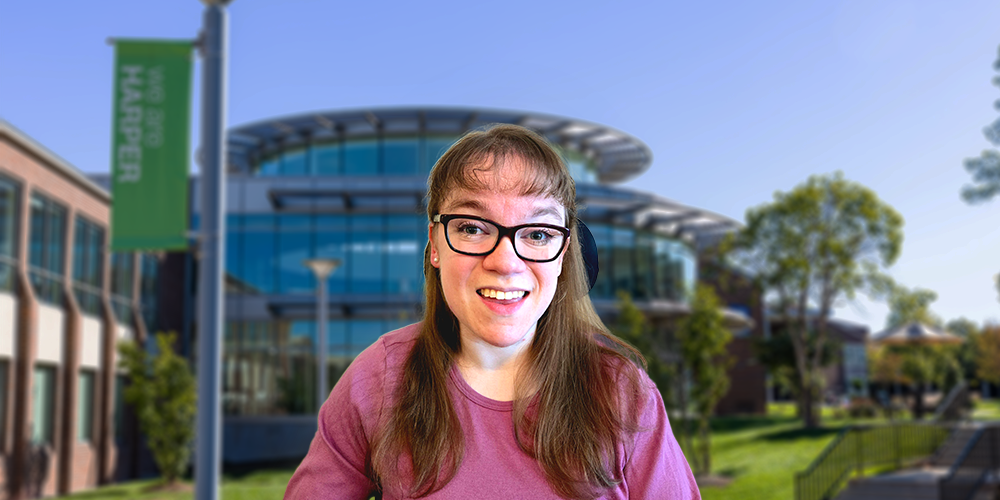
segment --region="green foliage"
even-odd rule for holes
[[[196,395],[195,378],[186,360],[176,354],[173,349],[175,335],[171,333],[156,334],[158,353],[151,357],[134,342],[119,342],[120,365],[127,373],[130,383],[124,388],[123,398],[135,411],[143,434],[147,437],[149,447],[160,470],[168,484],[175,483],[185,471],[189,462],[194,430],[196,407]]]
[[[635,304],[627,293],[619,292],[618,297],[620,307],[618,317],[614,325],[610,329],[616,336],[632,345],[642,354],[647,364],[647,372],[650,377],[657,385],[666,403],[670,404],[673,398],[672,390],[675,377],[675,371],[672,365],[664,361],[663,357],[657,348],[658,344],[664,347],[665,339],[658,339],[647,317]]]
[[[677,334],[680,345],[680,351],[691,380],[690,394],[698,421],[698,443],[688,452],[692,455],[695,474],[706,475],[711,473],[710,434],[709,421],[719,400],[727,393],[730,383],[727,372],[732,363],[732,359],[728,354],[727,347],[732,338],[732,333],[724,326],[724,318],[718,298],[710,287],[700,284],[696,288],[691,305],[691,314],[678,324]]]
[[[963,199],[968,203],[977,203],[987,201],[1000,193],[1000,154],[995,150],[984,150],[978,158],[965,159],[964,166],[973,178],[973,185],[967,185],[962,188],[961,194]],[[984,136],[995,146],[1000,146],[1000,118],[983,129]],[[1000,53],[994,64],[994,70],[1000,72]],[[993,82],[994,86],[1000,86],[1000,77],[994,77]],[[1000,110],[1000,101],[994,104]]]
[[[886,324],[886,328],[893,328],[912,323],[920,323],[932,326],[941,327],[942,320],[931,312],[930,304],[937,300],[937,294],[930,290],[920,288],[910,289],[898,284],[889,294],[889,302],[890,312]]]
[[[751,273],[771,296],[777,299],[777,308],[788,320],[788,332],[795,354],[795,369],[801,385],[812,389],[800,391],[800,405],[805,426],[812,427],[819,425],[819,415],[815,407],[821,376],[821,350],[811,345],[826,342],[826,322],[834,303],[842,298],[853,299],[858,291],[870,291],[886,279],[880,268],[891,265],[898,257],[901,248],[903,219],[892,207],[881,201],[873,191],[859,184],[846,180],[840,172],[831,175],[813,176],[787,193],[777,192],[772,203],[749,209],[746,214],[746,227],[724,245],[731,262]],[[807,313],[813,307],[819,310],[815,322],[815,335],[810,334],[811,322]]]
[[[795,353],[793,344],[789,336],[781,331],[777,331],[770,339],[758,338],[753,339],[753,348],[756,360],[767,369],[774,383],[797,399],[803,389],[801,381],[796,372]],[[841,344],[831,339],[826,339],[822,345],[822,351],[820,355],[820,365],[825,368],[833,364],[837,359],[837,355],[841,350]],[[815,330],[809,330],[810,341],[806,342],[807,352],[807,357],[813,357],[815,349],[821,348],[815,339],[816,335]],[[821,389],[825,379],[821,379],[817,384],[813,384],[815,389]]]

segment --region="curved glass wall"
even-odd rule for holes
[[[227,218],[226,277],[228,291],[252,294],[314,294],[316,285],[312,274],[302,262],[306,259],[320,257],[341,259],[341,267],[327,280],[330,294],[420,293],[423,285],[422,259],[427,240],[427,221],[424,215],[396,214],[239,214]]]
[[[429,135],[421,137],[396,137],[353,139],[344,141],[326,142],[293,147],[263,159],[254,168],[254,173],[259,176],[306,176],[310,175],[331,176],[371,176],[376,175],[409,176],[427,175],[438,158],[457,140],[457,136],[445,136]],[[575,151],[563,151],[563,156],[573,177],[579,182],[597,182],[596,169],[590,161]]]
[[[423,178],[457,136],[431,134],[346,140],[291,147],[257,164],[254,179],[233,177],[230,193],[239,208],[228,214],[225,268],[226,291],[235,309],[226,322],[223,375],[224,410],[226,415],[286,415],[315,413],[316,345],[314,310],[315,279],[302,261],[316,257],[339,258],[342,264],[327,280],[331,303],[339,309],[344,302],[365,303],[366,310],[344,305],[329,323],[327,380],[332,388],[353,358],[384,333],[418,320],[416,313],[424,285],[422,265],[428,221],[418,206],[403,209],[387,196],[386,202],[334,203],[321,199],[336,181],[310,182],[259,179],[270,176],[358,176]],[[601,273],[590,297],[614,300],[621,289],[638,299],[684,301],[695,280],[696,253],[684,242],[629,226],[587,221],[598,243]],[[581,186],[598,182],[593,162],[573,150],[563,153],[573,176]],[[284,204],[263,201],[269,191],[276,188],[302,190],[309,204]],[[611,190],[607,194],[631,201],[631,192]],[[192,228],[198,228],[198,215],[192,214]],[[342,196],[334,188],[331,200]]]
[[[284,415],[316,413],[316,322],[311,320],[275,320],[271,321],[233,321],[226,324],[224,340],[222,376],[223,409],[226,415]],[[414,322],[414,317],[387,319],[341,319],[328,322],[327,333],[327,386],[332,388],[354,358],[383,334]]]

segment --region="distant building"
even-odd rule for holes
[[[117,465],[134,462],[138,434],[125,417],[120,394],[122,378],[116,369],[115,343],[123,339],[143,340],[156,309],[155,295],[157,260],[153,255],[112,254],[107,251],[111,195],[80,173],[77,169],[5,121],[0,120],[0,453],[4,456],[0,476],[7,497],[65,494],[111,481],[120,472]]]

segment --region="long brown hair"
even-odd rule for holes
[[[552,302],[540,318],[527,355],[526,369],[517,372],[513,417],[519,447],[538,462],[552,488],[564,498],[591,498],[621,481],[619,447],[629,434],[638,430],[635,400],[644,390],[638,366],[646,363],[635,349],[608,332],[590,302],[585,268],[578,241],[575,185],[562,158],[540,135],[516,125],[498,125],[466,134],[440,158],[430,173],[427,206],[429,218],[437,214],[448,193],[455,189],[480,190],[488,187],[488,176],[497,175],[507,159],[516,159],[528,167],[515,187],[521,194],[552,196],[565,207],[571,238]],[[411,494],[420,497],[438,490],[454,477],[464,455],[463,431],[447,390],[449,370],[461,348],[458,322],[445,302],[438,269],[430,264],[430,242],[424,252],[426,306],[420,332],[403,369],[406,375],[397,389],[396,403],[373,441],[369,474],[377,485],[391,480],[402,486],[401,464],[410,470]],[[537,400],[537,411],[527,412],[530,401]]]

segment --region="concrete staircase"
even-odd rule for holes
[[[930,465],[937,467],[951,467],[958,459],[968,443],[980,426],[974,425],[963,425],[956,428],[955,430],[930,460]]]
[[[956,463],[969,442],[979,428],[978,425],[966,424],[958,427],[925,465],[920,468],[899,471],[882,475],[855,479],[850,481],[847,488],[837,495],[836,500],[939,500],[939,480],[948,475],[949,469]],[[995,479],[985,484],[970,500],[998,500],[998,485]]]

